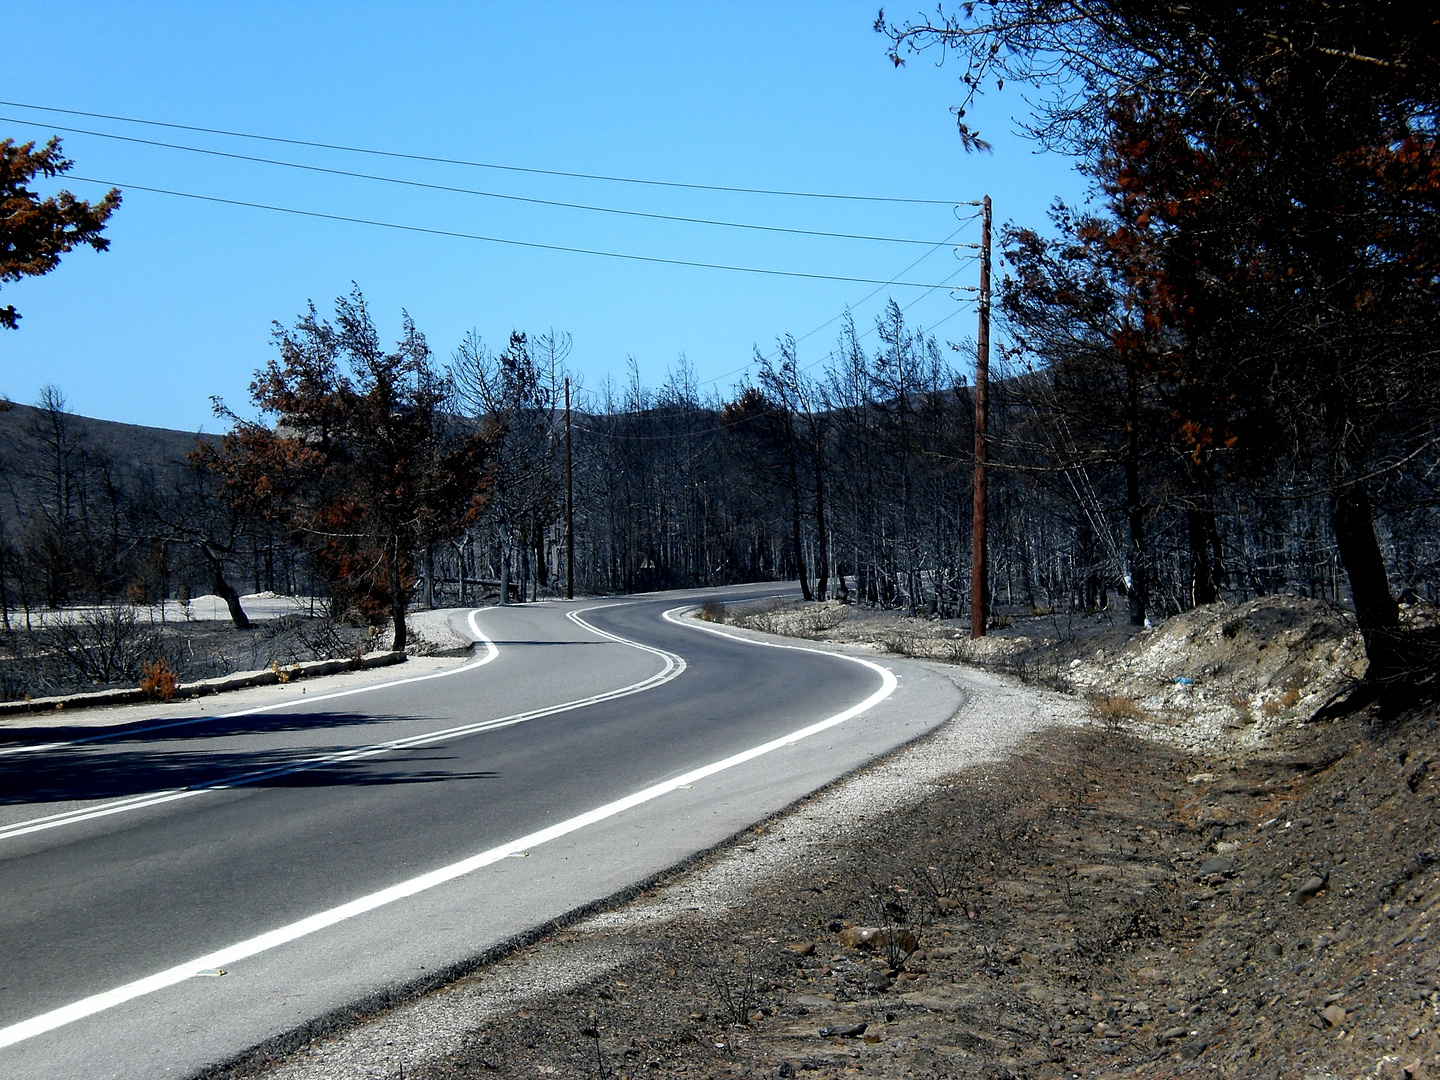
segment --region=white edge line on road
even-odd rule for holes
[[[679,676],[686,669],[685,661],[677,655],[605,632],[579,617],[597,606],[593,606],[567,613],[567,618],[596,635],[659,657],[665,663],[661,671],[640,681],[607,692],[520,713],[422,733],[380,743],[371,744],[196,784],[185,788],[162,790],[26,821],[0,829],[0,841],[117,814],[153,807],[207,793],[250,785],[268,779],[423,746],[446,739],[464,737],[511,726],[649,690]],[[439,673],[339,692],[328,696],[335,697],[432,679],[472,670],[499,655],[496,646],[480,630],[473,617],[479,610],[471,613],[471,628],[486,646],[487,656],[473,663]],[[263,710],[257,709],[241,713],[227,714],[227,718]],[[317,696],[309,701],[327,701],[326,696]]]
[[[537,847],[803,739],[836,726],[859,715],[888,697],[897,687],[895,676],[888,668],[857,657],[794,646],[774,646],[845,658],[878,672],[883,685],[858,704],[832,716],[749,749],[646,788],[566,820],[462,860],[157,973],[0,1029],[0,1048],[10,1046],[138,998],[184,982],[203,970],[226,967],[381,907],[428,890],[514,855]],[[663,613],[666,621],[699,629],[711,628],[681,623],[672,617],[681,607]],[[762,645],[772,644],[714,631],[733,640]],[[652,647],[630,643],[652,652]]]

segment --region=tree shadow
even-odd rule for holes
[[[59,742],[80,745],[245,736],[294,731],[326,730],[351,726],[373,725],[414,719],[418,717],[343,711],[292,712],[277,708],[269,712],[227,716],[222,714],[143,720],[105,728],[76,725],[50,725],[0,730],[0,752],[37,744]],[[9,756],[26,757],[0,753],[0,772]],[[303,698],[289,704],[297,709],[307,705]]]
[[[326,746],[206,749],[196,745],[197,732],[185,729],[166,740],[147,738],[143,747],[117,740],[70,744],[49,750],[0,757],[0,806],[122,798],[162,792],[262,786],[296,788],[413,784],[494,779],[499,774],[488,771],[451,771],[438,764],[454,758],[429,748],[387,750],[361,758],[349,757],[358,747],[341,744]],[[404,720],[408,717],[382,716],[336,718],[326,726],[341,726],[345,723]],[[219,733],[204,731],[201,737]]]

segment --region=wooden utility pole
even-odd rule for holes
[[[567,600],[574,599],[574,578],[573,481],[570,396],[570,381],[567,375],[565,379],[565,444],[566,466],[566,596]]]
[[[987,423],[991,289],[990,284],[992,203],[987,194],[982,201],[982,233],[980,249],[979,315],[974,396],[975,461],[973,487],[971,622],[971,638],[984,637],[989,607],[987,525],[988,481],[987,477],[988,427]]]

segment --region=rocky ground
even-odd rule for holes
[[[857,644],[905,656],[937,659],[1011,673],[1027,682],[1102,701],[1102,711],[1118,711],[1145,735],[1181,744],[1195,752],[1226,752],[1264,745],[1274,731],[1310,715],[1365,674],[1364,645],[1350,615],[1320,600],[1268,595],[1241,603],[1204,606],[1138,630],[1104,613],[1089,616],[1013,615],[1002,618],[1003,626],[973,641],[967,624],[831,603],[754,605],[715,614],[737,625],[821,641]],[[1411,611],[1412,619],[1429,617],[1425,612]]]
[[[1373,709],[1309,723],[1311,712],[1357,671],[1346,621],[1305,601],[1276,601],[1207,609],[1138,636],[1106,628],[1045,661],[1056,685],[1091,695],[1091,702],[972,672],[972,708],[1032,710],[1032,733],[1002,761],[956,751],[967,712],[927,742],[907,749],[607,914],[559,931],[438,992],[276,1060],[259,1055],[229,1071],[286,1077],[377,1076],[451,1077],[878,1076],[883,1077],[1440,1077],[1440,815],[1440,714],[1432,703],[1388,717]],[[892,629],[944,643],[942,627],[871,622],[870,645],[883,648]],[[1039,655],[1032,642],[988,646],[998,667]],[[863,644],[862,615],[804,631],[831,635],[842,624]],[[761,618],[833,619],[816,610],[758,613]],[[844,801],[856,789],[875,796],[856,813]]]

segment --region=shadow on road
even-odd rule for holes
[[[114,798],[187,788],[260,786],[289,788],[410,784],[491,779],[499,775],[488,771],[453,772],[439,764],[453,758],[432,748],[390,751],[360,760],[325,761],[355,748],[348,744],[255,748],[207,748],[200,740],[222,735],[253,734],[298,729],[330,728],[411,720],[404,715],[307,714],[302,723],[218,730],[188,726],[165,732],[134,732],[130,739],[112,738],[0,758],[0,806]]]
[[[416,718],[391,715],[341,711],[276,711],[246,715],[200,715],[157,720],[146,720],[103,728],[75,725],[36,726],[0,731],[0,751],[41,743],[70,742],[81,744],[143,742],[257,735],[295,731],[310,731],[382,723]],[[303,700],[292,703],[299,710],[307,704]],[[0,772],[6,759],[0,755]]]

